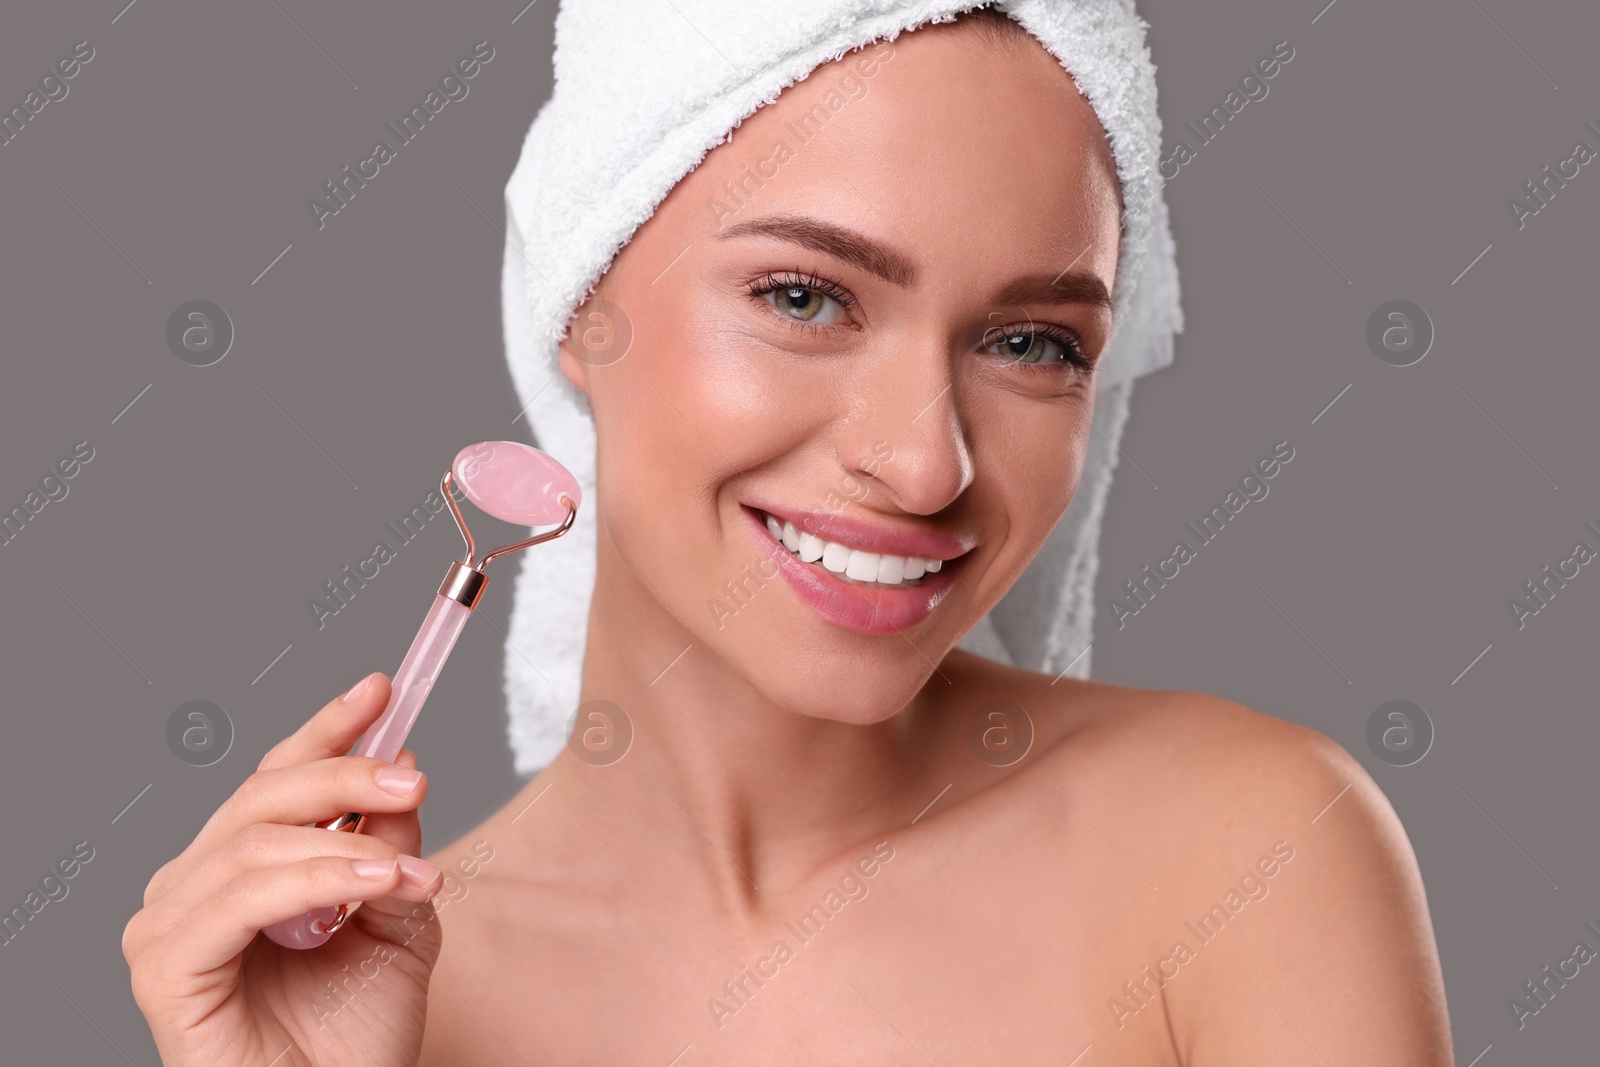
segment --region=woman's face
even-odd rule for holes
[[[1107,340],[1119,234],[1119,186],[1103,129],[1059,63],[1031,38],[1006,47],[959,23],[920,29],[820,68],[746,121],[677,186],[616,259],[562,345],[563,372],[590,396],[598,432],[599,604],[647,621],[670,617],[774,702],[801,713],[854,722],[880,721],[902,707],[929,678],[940,659],[1012,586],[1062,514],[1078,485],[1094,401],[1093,366]],[[631,328],[625,357],[606,346]]]

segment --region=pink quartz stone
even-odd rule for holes
[[[517,525],[536,526],[560,523],[567,518],[567,506],[559,500],[563,494],[570,498],[574,507],[582,502],[577,481],[559,462],[539,450],[518,442],[492,441],[469,446],[458,454],[452,466],[454,476],[468,499],[487,514]]]

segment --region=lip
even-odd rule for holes
[[[961,552],[944,555],[956,541],[939,535],[896,534],[891,538],[850,537],[855,547],[870,551],[881,544],[880,551],[948,560],[939,572],[925,574],[918,585],[898,587],[851,584],[818,565],[804,563],[771,536],[754,504],[742,506],[759,547],[772,559],[783,578],[800,599],[826,621],[858,633],[878,635],[902,632],[925,619],[945,598],[962,568]],[[792,521],[797,513],[760,506],[760,511]],[[825,528],[842,539],[846,536],[843,522]],[[873,528],[851,522],[849,528],[872,532]],[[825,536],[817,527],[805,527],[816,536]],[[922,548],[922,553],[910,548],[910,544]],[[940,551],[927,551],[936,545]]]
[[[846,544],[853,549],[911,557],[949,561],[965,554],[977,545],[976,538],[953,536],[929,530],[904,530],[870,523],[843,515],[795,510],[777,504],[747,499],[744,507],[765,512],[782,521],[792,522],[797,529],[827,540]]]

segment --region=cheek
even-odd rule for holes
[[[704,313],[673,330],[680,338],[660,368],[673,387],[662,386],[684,410],[685,415],[701,422],[707,434],[730,463],[746,470],[798,446],[839,414],[834,396],[842,390],[844,365],[826,357],[773,347],[773,334],[783,335],[784,327],[773,329],[758,316],[763,310],[745,295],[730,296],[705,294],[696,303]]]
[[[626,358],[591,375],[590,392],[598,433],[598,496],[613,539],[636,564],[683,574],[696,569],[670,547],[688,540],[707,548],[701,558],[720,573],[728,563],[711,555],[738,517],[723,489],[730,480],[806,448],[826,427],[832,408],[826,370],[756,343],[739,325],[694,314],[708,305],[681,294],[668,299],[651,294],[635,304],[633,343]],[[678,532],[670,539],[649,533],[665,529]]]
[[[1010,530],[1006,540],[1020,551],[1035,552],[1069,505],[1078,488],[1089,443],[1092,399],[1086,396],[1080,404],[1046,404],[1005,395],[981,414],[989,431],[975,447],[976,476],[973,488],[988,483],[983,498],[1007,516]]]
[[[601,513],[615,540],[625,546],[642,537],[642,544],[650,544],[650,532],[683,527],[691,507],[699,501],[709,480],[715,477],[720,462],[695,425],[705,428],[704,420],[694,412],[680,414],[672,404],[682,405],[676,385],[652,369],[646,371],[642,357],[632,367],[605,368],[606,380],[590,388],[597,433],[597,494]],[[641,354],[636,348],[623,363]],[[656,390],[658,386],[674,403],[670,403]],[[657,351],[658,360],[667,354]]]
[[[758,340],[749,320],[728,296],[690,291],[651,297],[635,320],[635,349],[617,368],[639,356],[618,387],[628,411],[624,433],[634,453],[666,476],[677,492],[707,489],[801,446],[833,417],[838,382],[825,361],[782,352]]]
[[[666,355],[662,362],[663,389],[683,411],[685,418],[695,420],[729,463],[747,468],[747,460],[760,457],[769,426],[782,425],[790,411],[784,369],[737,330],[723,324],[703,323]]]

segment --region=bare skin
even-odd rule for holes
[[[388,946],[396,958],[345,998],[314,1005],[318,978],[337,978],[342,961],[316,949],[300,969],[247,931],[351,888],[285,878],[210,942],[174,923],[228,885],[232,839],[250,819],[293,823],[352,809],[394,812],[376,847],[414,853],[417,794],[380,809],[341,753],[382,705],[329,706],[279,754],[322,783],[313,815],[285,820],[242,807],[160,874],[126,941],[138,996],[168,1063],[263,1063],[287,1045],[284,1063],[922,1063],[1271,1065],[1336,1063],[1442,1065],[1452,1062],[1442,982],[1418,867],[1393,810],[1357,763],[1323,736],[1204,694],[1137,690],[1018,672],[953,648],[1031,561],[1076,490],[1093,413],[1094,376],[1070,358],[1097,359],[1105,346],[1118,247],[1120,197],[1103,130],[1058,63],[1034,42],[996,43],[961,22],[913,34],[820,69],[749,119],[680,183],[612,264],[596,295],[630,317],[633,345],[623,360],[598,366],[569,337],[562,371],[589,396],[599,429],[599,561],[583,693],[623,707],[634,733],[625,757],[599,766],[569,748],[488,821],[429,858],[451,875],[408,939],[387,923],[440,887],[382,883],[346,932]],[[707,603],[771,548],[743,509],[753,501],[842,515],[893,531],[937,531],[970,546],[943,601],[900,632],[867,633],[825,620],[782,578],[770,578],[730,614]],[[802,217],[865,235],[877,254],[767,233],[736,232],[740,223]],[[1011,763],[973,739],[975,719],[1022,737],[1023,710],[1035,736]],[[1054,281],[1071,300],[1006,291],[1032,276]],[[802,146],[791,129],[816,105],[828,115]],[[248,852],[268,872],[298,848],[284,826],[284,853]]]

